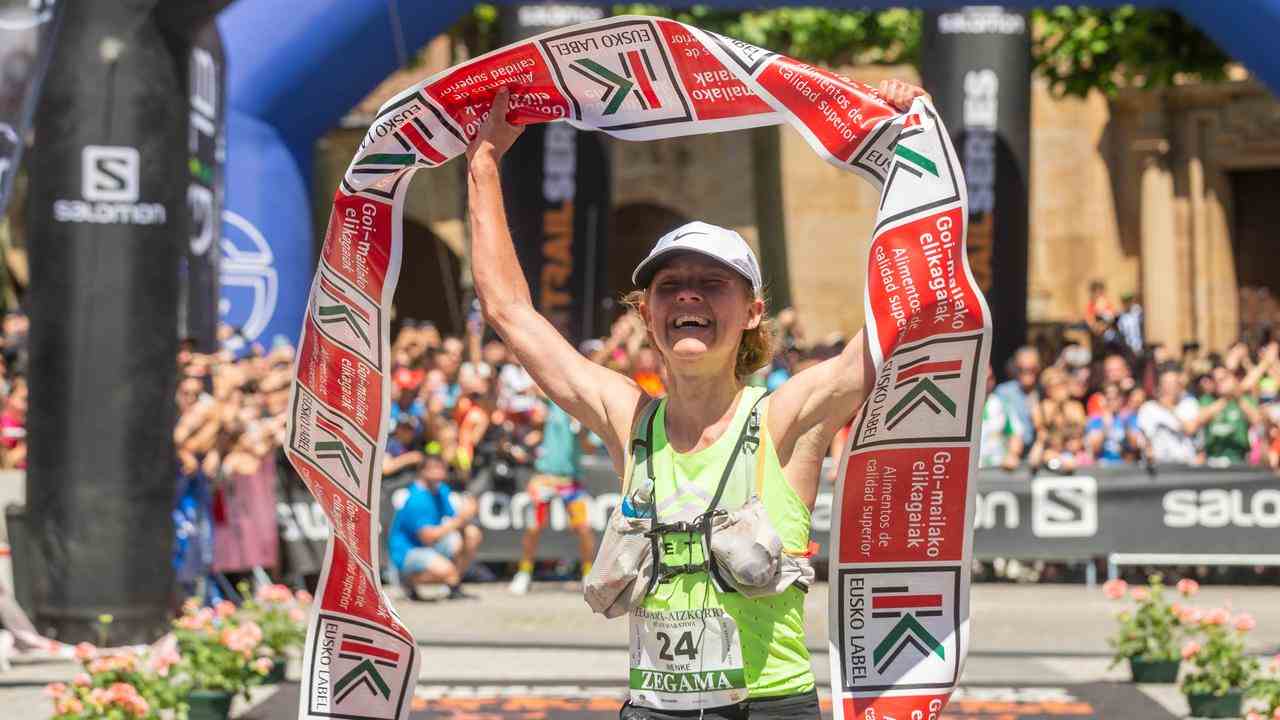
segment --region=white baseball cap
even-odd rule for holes
[[[646,287],[666,257],[679,252],[694,252],[721,262],[747,279],[756,295],[761,295],[762,279],[759,264],[752,250],[738,232],[700,221],[693,221],[673,230],[660,238],[647,256],[635,269],[632,275],[633,283],[638,287]]]

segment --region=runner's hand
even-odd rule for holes
[[[523,126],[512,125],[505,120],[510,108],[510,96],[509,89],[504,87],[497,90],[489,115],[479,129],[467,150],[468,161],[472,161],[478,153],[487,153],[495,161],[501,158],[514,143],[523,131]]]
[[[886,80],[880,82],[879,91],[886,101],[900,111],[907,111],[915,97],[929,96],[922,88],[899,80]]]

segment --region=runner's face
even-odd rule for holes
[[[649,287],[644,308],[647,327],[662,354],[670,360],[691,362],[728,355],[731,362],[744,330],[758,326],[763,309],[762,302],[752,298],[745,279],[719,262],[696,254],[687,254],[674,257],[656,272]]]

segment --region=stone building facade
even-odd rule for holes
[[[1148,339],[1176,346],[1189,340],[1220,349],[1244,331],[1255,331],[1278,314],[1274,298],[1280,294],[1280,253],[1266,251],[1280,216],[1280,104],[1264,87],[1246,78],[1213,85],[1187,85],[1154,92],[1131,92],[1109,100],[1096,93],[1085,99],[1055,99],[1042,79],[1033,79],[1028,315],[1034,333],[1081,321],[1091,279],[1103,280],[1114,298],[1133,293],[1146,309]],[[812,340],[838,334],[847,337],[862,326],[866,255],[878,198],[867,182],[824,163],[789,128],[770,128],[643,143],[609,141],[613,172],[613,205],[608,268],[600,283],[614,297],[627,289],[628,273],[658,235],[685,220],[700,219],[738,229],[760,251],[775,307],[787,301],[800,311]],[[407,237],[422,240],[424,248],[408,249],[399,300],[414,308],[420,318],[451,309],[419,294],[439,294],[450,271],[456,287],[465,284],[465,262],[456,257],[464,245],[465,171],[457,160],[450,167],[419,175],[406,209]],[[404,72],[390,78],[317,147],[317,205],[326,215],[332,190],[370,118],[381,101],[416,78]],[[913,67],[840,68],[848,76],[873,83],[887,77],[918,80]],[[446,45],[429,52],[430,66],[414,74],[419,78],[449,64]]]

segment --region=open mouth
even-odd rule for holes
[[[685,314],[676,316],[671,323],[675,329],[682,329],[705,328],[710,326],[710,320],[706,317],[688,314]]]

